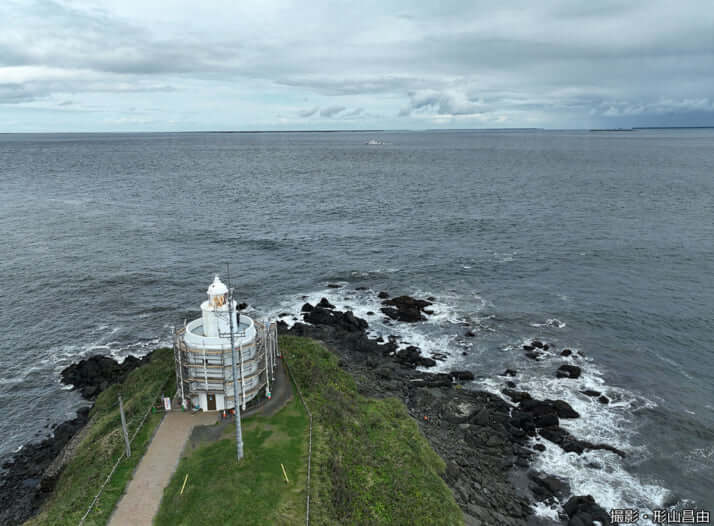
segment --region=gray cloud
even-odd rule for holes
[[[343,106],[335,105],[324,108],[320,111],[320,115],[323,117],[331,118],[336,116],[342,112],[347,108]]]
[[[316,106],[315,107],[304,110],[302,110],[298,112],[298,116],[304,118],[310,117],[317,113],[320,107]]]
[[[0,104],[24,106],[51,100],[71,111],[87,98],[105,94],[99,103],[114,107],[133,93],[145,93],[156,106],[163,103],[151,93],[176,93],[175,101],[200,116],[199,107],[215,100],[224,116],[227,108],[255,108],[255,115],[290,115],[319,127],[319,119],[357,119],[378,124],[376,115],[392,115],[396,126],[400,120],[424,124],[501,122],[515,127],[530,124],[562,126],[574,121],[594,125],[612,121],[638,123],[663,118],[701,121],[713,116],[714,84],[714,4],[696,0],[675,5],[665,0],[580,2],[559,0],[523,1],[501,5],[477,0],[432,4],[407,3],[394,7],[372,0],[355,7],[318,1],[298,9],[266,1],[258,6],[197,6],[187,0],[169,0],[157,6],[132,0],[107,0],[92,8],[92,1],[44,0],[25,2],[6,0],[0,4]],[[289,101],[310,100],[315,106],[301,110]],[[165,112],[173,111],[166,101]]]

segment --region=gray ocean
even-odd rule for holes
[[[607,451],[565,454],[549,442],[534,467],[569,480],[573,494],[592,494],[603,507],[651,509],[673,504],[711,509],[714,502],[714,337],[714,130],[571,131],[304,133],[247,133],[0,135],[0,413],[0,458],[27,442],[49,436],[51,425],[71,417],[83,400],[58,382],[60,369],[95,352],[122,358],[169,342],[171,328],[194,316],[211,280],[229,262],[239,297],[262,317],[279,317],[290,323],[304,301],[323,297],[368,319],[373,334],[395,335],[429,353],[447,354],[437,369],[468,368],[478,376],[470,388],[500,391],[505,367],[517,369],[519,386],[535,396],[566,399],[583,417],[562,424],[580,438],[609,443],[628,452],[624,460]],[[378,313],[378,291],[436,297],[435,313],[424,323],[385,325]],[[577,380],[557,380],[554,370],[571,359],[558,355],[566,346],[584,353],[583,376]],[[543,361],[525,359],[521,346],[535,337],[553,345]],[[579,392],[589,388],[601,391],[612,400],[605,406]],[[537,513],[547,517],[554,511],[539,506]],[[465,337],[468,322],[476,337]]]

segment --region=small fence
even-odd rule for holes
[[[79,522],[77,526],[83,526],[87,518],[93,509],[107,484],[108,484],[120,463],[126,456],[126,451],[123,451],[115,463],[107,477]],[[154,402],[160,395],[163,392],[171,377],[169,377],[163,384],[152,399],[152,402],[142,418],[142,419],[130,438],[130,443],[132,443],[144,424],[153,407]]]
[[[306,526],[309,526],[310,510],[310,488],[311,466],[312,436],[312,414],[307,405],[304,399],[299,386],[295,379],[283,353],[283,363],[293,384],[295,385],[298,395],[305,410],[309,418],[309,429],[308,452],[307,472],[306,491]]]

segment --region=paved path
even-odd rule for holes
[[[178,464],[182,450],[194,426],[212,424],[218,419],[218,413],[168,412],[162,421],[157,432],[127,488],[126,492],[119,502],[109,522],[109,526],[151,526],[154,515],[157,513],[164,489],[168,484]]]

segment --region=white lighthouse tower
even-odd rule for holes
[[[217,275],[207,290],[208,297],[201,305],[202,317],[190,322],[175,332],[174,347],[178,396],[191,407],[209,411],[229,410],[235,407],[236,399],[242,407],[262,393],[270,397],[270,386],[274,377],[275,359],[277,352],[277,324],[265,324],[244,315],[238,316],[235,300],[231,300],[228,288]],[[233,354],[236,358],[237,393],[234,392],[233,371]],[[231,328],[233,328],[233,340],[235,354],[231,348]]]

